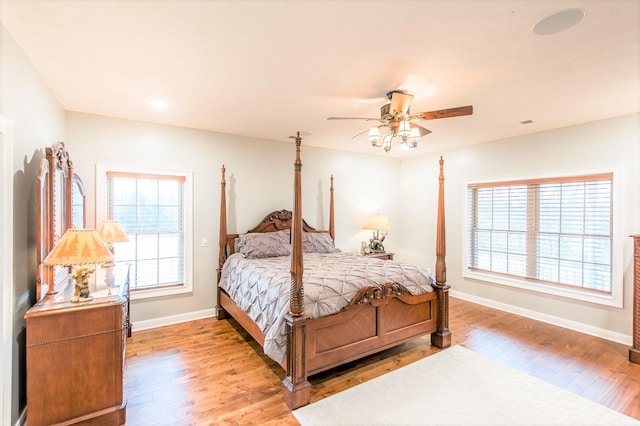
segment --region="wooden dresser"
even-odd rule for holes
[[[72,303],[51,294],[33,306],[26,314],[27,398],[27,426],[80,423],[90,425],[124,425],[126,417],[126,402],[123,396],[123,372],[127,331],[127,297],[120,295],[96,297],[90,302]]]

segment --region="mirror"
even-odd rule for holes
[[[85,228],[86,206],[85,200],[86,198],[86,192],[82,179],[75,173],[72,174],[72,190],[71,195],[72,201],[71,222],[72,228]]]
[[[51,267],[41,264],[67,229],[71,227],[84,228],[86,221],[86,198],[84,185],[80,177],[74,173],[72,164],[63,142],[59,142],[46,149],[46,158],[42,160],[37,182],[37,253],[36,302],[48,295],[63,291],[67,284],[70,267]]]
[[[49,247],[48,228],[48,224],[51,223],[49,216],[49,207],[50,203],[48,198],[51,192],[48,190],[49,178],[49,163],[46,158],[41,161],[40,168],[36,183],[36,191],[37,197],[36,201],[37,219],[37,227],[36,231],[37,239],[36,255],[38,260],[36,275],[36,300],[39,301],[49,290],[49,285],[52,281],[52,277],[48,274],[52,271],[41,263],[53,246]]]

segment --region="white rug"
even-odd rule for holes
[[[640,426],[640,422],[622,414],[477,354],[460,346],[454,346],[436,354],[296,410],[292,412],[302,426],[321,425],[531,425],[595,425],[602,426],[633,425]]]

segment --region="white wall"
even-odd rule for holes
[[[229,232],[245,232],[273,210],[293,208],[293,164],[295,157],[295,146],[292,140],[281,142],[252,139],[189,129],[124,120],[80,113],[67,112],[67,145],[76,171],[84,180],[88,193],[88,226],[95,226],[95,164],[100,163],[159,169],[192,171],[194,178],[194,294],[132,301],[131,312],[134,330],[150,326],[212,314],[216,303],[215,283],[218,254],[219,209],[221,166],[226,166],[228,221]],[[361,230],[368,214],[379,212],[390,215],[390,220],[399,224],[402,216],[396,184],[400,177],[400,161],[389,158],[308,147],[303,142],[302,150],[303,172],[303,215],[309,224],[320,229],[328,229],[329,187],[330,174],[335,176],[336,230],[336,245],[344,251],[358,251],[359,242],[368,238],[370,232]],[[200,247],[201,238],[207,238],[209,247]],[[388,248],[393,251],[394,243],[391,237]]]
[[[12,287],[12,359],[13,371],[11,389],[11,420],[14,424],[25,406],[25,326],[24,315],[35,300],[35,274],[36,270],[35,257],[35,182],[41,160],[44,156],[44,148],[64,139],[64,112],[28,59],[2,25],[0,25],[0,113],[13,124],[14,155],[13,162],[13,249],[14,267]]]
[[[626,236],[640,232],[640,221],[638,197],[639,181],[638,160],[640,156],[639,138],[640,132],[640,114],[625,116],[457,149],[442,153],[445,159],[448,281],[454,293],[495,306],[619,341],[629,341],[632,329],[632,240]],[[472,181],[495,180],[565,175],[570,172],[582,173],[614,166],[622,170],[623,182],[622,209],[613,213],[622,216],[622,228],[614,231],[622,235],[623,260],[615,266],[624,269],[624,308],[615,308],[530,292],[463,278],[465,263],[463,252],[465,241],[466,184]],[[405,222],[412,227],[433,229],[436,211],[433,203],[435,198],[438,154],[402,161],[402,198],[418,213],[409,215]],[[402,235],[402,253],[405,258],[432,268],[435,250],[431,233],[423,242],[404,229]],[[428,254],[426,263],[422,255],[424,243]],[[427,182],[425,186],[416,183]]]

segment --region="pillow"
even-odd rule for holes
[[[302,245],[303,243],[303,252],[308,253],[328,253],[339,252],[339,249],[335,248],[334,241],[328,233],[319,233],[303,232]]]
[[[236,246],[236,250],[248,258],[262,258],[282,256],[287,256],[291,254],[290,237],[290,230],[283,230],[283,231],[260,233],[253,233],[245,234],[239,238]]]

